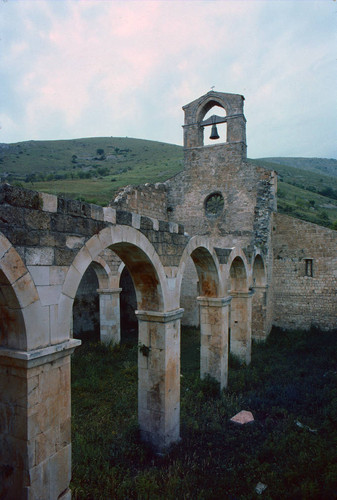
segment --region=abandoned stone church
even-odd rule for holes
[[[337,252],[337,232],[277,213],[277,174],[247,162],[246,123],[243,110],[244,98],[240,95],[211,91],[184,107],[184,170],[164,183],[124,188],[109,206],[103,207],[4,185],[0,189],[0,304],[1,308],[0,353],[0,497],[20,499],[70,499],[71,455],[70,356],[80,342],[76,337],[83,324],[92,321],[79,308],[89,293],[97,302],[99,335],[103,342],[120,342],[125,322],[138,329],[138,418],[142,437],[160,452],[179,439],[180,401],[180,324],[201,326],[200,375],[210,374],[226,388],[229,350],[246,363],[250,363],[252,338],[264,341],[272,327],[309,329],[313,325],[325,330],[336,328]],[[215,143],[206,146],[203,137],[211,131]],[[222,138],[218,139],[217,127],[223,127]]]

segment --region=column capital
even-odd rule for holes
[[[182,316],[184,311],[183,307],[175,310],[167,312],[149,311],[136,310],[135,313],[139,321],[141,321],[163,323],[171,322],[182,318]]]
[[[80,339],[70,339],[59,344],[48,346],[40,349],[36,349],[29,351],[23,351],[4,347],[0,347],[0,358],[4,361],[5,365],[9,363],[14,366],[30,368],[54,361],[57,359],[68,356],[73,352],[75,348],[82,344]]]
[[[221,307],[228,306],[233,298],[231,296],[223,297],[212,297],[200,296],[196,298],[200,306],[211,307]]]

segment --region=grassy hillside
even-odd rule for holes
[[[337,177],[337,159],[315,158],[289,157],[273,157],[271,158],[260,158],[263,160],[287,166],[326,175]]]
[[[290,158],[269,158],[267,159],[256,159],[250,161],[271,170],[276,170],[278,174],[278,210],[282,213],[286,213],[295,217],[332,228],[337,229],[337,160],[322,159]],[[323,167],[332,172],[331,174],[327,174],[320,171]]]
[[[0,144],[0,176],[12,183],[19,183],[24,187],[84,200],[102,205],[107,205],[120,187],[130,184],[140,184],[146,182],[159,182],[167,179],[182,169],[182,148],[176,145],[144,140],[125,138],[90,138],[71,140],[47,141],[30,141],[13,144]]]
[[[70,198],[81,199],[101,205],[106,205],[114,198],[115,194],[120,188],[129,184],[139,185],[148,182],[163,182],[183,169],[183,150],[181,146],[145,140],[126,138],[107,137],[105,138],[87,138],[71,140],[47,141],[30,141],[13,144],[0,144],[0,177],[10,183],[37,190],[61,195]],[[337,228],[337,160],[316,158],[277,158],[254,159],[250,161],[269,169],[275,170],[279,173],[278,208],[280,212],[329,227]]]

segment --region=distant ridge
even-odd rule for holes
[[[264,158],[260,158],[260,160],[266,161],[289,166],[301,169],[318,173],[322,173],[326,175],[331,175],[337,178],[337,159],[317,158],[290,157],[289,157],[268,157]]]

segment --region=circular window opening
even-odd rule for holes
[[[224,199],[222,195],[223,194],[216,192],[218,193],[213,193],[206,198],[205,203],[205,211],[207,216],[218,216],[222,214],[224,207]]]

